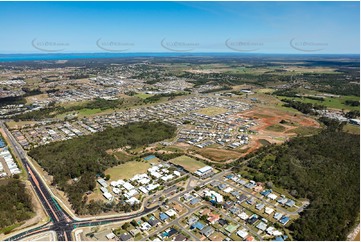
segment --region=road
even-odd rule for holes
[[[148,205],[146,201],[150,199],[159,200],[152,208],[145,206],[142,211],[130,214],[92,219],[79,219],[67,213],[57,202],[50,191],[47,185],[34,168],[29,162],[26,153],[9,131],[2,121],[0,122],[0,126],[4,131],[9,140],[15,154],[21,161],[25,169],[29,174],[28,178],[44,208],[50,218],[50,222],[46,224],[17,234],[5,240],[21,240],[28,236],[49,231],[55,231],[58,241],[65,241],[74,240],[72,237],[72,233],[73,229],[80,227],[96,226],[111,223],[126,221],[143,216],[154,211],[160,207],[159,197],[163,195],[167,195],[174,191],[177,187],[174,185],[161,192],[145,200],[143,204]],[[228,169],[222,171],[207,179],[203,180],[197,178],[190,174],[190,178],[184,191],[178,193],[169,199],[169,201],[178,201],[181,196],[193,190],[195,188],[190,185],[192,180],[197,181],[196,185],[201,187],[215,180],[219,179],[232,169]],[[191,208],[184,204],[187,212],[165,226],[162,226],[161,230],[174,225],[183,228],[179,223],[181,219],[197,210],[199,208]],[[194,240],[198,240],[193,234],[185,230],[186,233]],[[153,233],[145,238],[146,239],[153,235]]]
[[[20,240],[30,235],[48,231],[55,231],[59,241],[69,241],[73,240],[72,235],[72,230],[77,227],[92,226],[115,222],[119,222],[139,217],[154,211],[160,206],[155,206],[151,208],[145,208],[143,211],[129,215],[121,215],[116,217],[96,219],[93,219],[78,221],[70,216],[56,201],[49,191],[46,184],[40,179],[39,175],[33,167],[29,163],[25,152],[5,126],[1,121],[0,126],[6,134],[16,155],[21,161],[25,169],[29,174],[28,178],[44,208],[50,218],[50,222],[44,225],[20,233],[6,239],[7,240]]]

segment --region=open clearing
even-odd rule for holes
[[[264,88],[256,90],[257,93],[264,93],[262,94],[268,93],[272,93],[276,90],[275,89],[269,88]]]
[[[360,134],[360,126],[358,126],[351,124],[347,124],[343,127],[343,131],[354,134]]]
[[[210,116],[214,116],[220,114],[225,113],[229,110],[223,108],[217,107],[206,107],[208,108],[203,108],[196,111],[197,113],[206,115]]]
[[[210,160],[219,162],[226,161],[232,159],[236,159],[242,156],[243,153],[242,153],[235,151],[227,150],[223,149],[211,148],[205,148],[201,149],[197,149],[197,151],[195,151],[204,157],[210,159]]]
[[[153,96],[153,94],[139,93],[135,95],[133,95],[142,99],[145,99],[149,97]]]
[[[279,144],[285,141],[289,138],[298,134],[302,132],[316,132],[319,127],[320,129],[320,124],[315,120],[302,114],[303,113],[297,114],[292,112],[284,111],[280,110],[276,108],[271,108],[257,107],[253,109],[245,112],[242,116],[253,118],[257,124],[252,130],[258,132],[255,134],[250,136],[251,140],[249,145],[250,149],[242,155],[245,155],[261,147],[267,141],[270,143],[275,143]],[[282,120],[285,124],[281,126],[285,129],[281,132],[278,128],[275,132],[274,127],[279,127]],[[265,140],[261,143],[260,140]],[[308,130],[306,129],[311,128]]]
[[[311,99],[306,97],[292,97],[278,96],[279,99],[285,99],[298,101],[306,103],[310,103],[315,104],[326,106],[326,107],[335,109],[354,110],[358,110],[361,108],[358,106],[350,106],[345,104],[346,99],[347,100],[354,101],[360,101],[359,97],[353,96],[330,97],[326,97],[325,96],[324,101]]]
[[[190,157],[184,155],[170,160],[168,161],[174,164],[181,166],[186,170],[190,172],[194,172],[203,167],[206,166],[203,162],[199,161],[196,160]]]
[[[151,167],[150,163],[145,162],[141,162],[131,161],[132,162],[127,162],[123,164],[107,169],[104,173],[106,175],[110,175],[110,180],[114,181],[115,180],[132,178],[133,176],[137,174],[144,173],[148,170],[147,169]]]
[[[282,132],[286,130],[287,129],[283,126],[279,124],[273,124],[275,125],[268,126],[266,129],[266,130],[271,131],[278,132]]]
[[[34,125],[38,123],[39,123],[41,122],[33,121],[17,121],[19,122],[12,121],[8,121],[10,122],[6,122],[7,125],[9,129],[17,129],[26,125]]]
[[[321,131],[320,130],[319,128],[311,127],[297,127],[297,128],[286,131],[286,133],[294,133],[298,135],[305,136],[309,135],[313,135]]]

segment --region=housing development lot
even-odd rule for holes
[[[183,57],[175,62],[172,58],[156,58],[95,60],[91,62],[76,60],[63,63],[51,62],[54,67],[38,62],[32,66],[19,66],[15,71],[11,65],[0,66],[0,93],[3,97],[0,107],[2,137],[0,141],[0,186],[4,210],[12,220],[5,220],[0,239],[18,240],[46,238],[63,240],[92,241],[257,241],[321,240],[340,234],[345,235],[349,228],[354,227],[355,204],[359,195],[356,191],[359,165],[358,140],[359,127],[358,98],[353,86],[358,80],[352,59],[341,63],[349,66],[341,69],[325,67],[315,59],[274,60],[270,62],[237,58],[195,58]],[[44,208],[50,219],[34,222],[32,202],[38,202],[36,209]],[[348,96],[333,85],[342,79],[347,80]],[[27,192],[31,187],[39,199],[28,198]],[[327,85],[315,83],[314,78],[321,78]],[[348,224],[342,229],[338,224]]]

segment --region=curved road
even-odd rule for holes
[[[14,151],[21,161],[25,169],[29,173],[28,179],[33,187],[38,197],[50,218],[51,221],[44,225],[30,229],[7,238],[8,241],[20,240],[30,235],[48,231],[55,231],[59,241],[72,241],[72,230],[78,227],[95,226],[115,222],[119,222],[139,217],[158,209],[159,205],[149,208],[144,208],[144,210],[140,212],[127,215],[122,215],[115,217],[95,219],[83,220],[79,221],[71,217],[56,201],[49,191],[46,185],[32,166],[27,161],[25,152],[20,146],[5,126],[3,122],[0,122],[0,126],[4,131],[10,141]]]

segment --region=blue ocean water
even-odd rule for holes
[[[97,59],[137,57],[213,57],[257,57],[277,57],[281,58],[288,57],[308,58],[312,57],[337,58],[343,57],[359,59],[360,55],[356,54],[347,54],[343,55],[339,54],[276,54],[254,53],[226,52],[219,53],[211,52],[213,53],[179,52],[141,52],[136,53],[56,53],[42,54],[44,53],[36,54],[0,54],[0,62],[36,61],[57,60],[64,60],[87,59]]]
[[[66,53],[44,54],[0,54],[0,62],[8,62],[25,61],[58,60],[63,60],[86,59],[95,59],[116,58],[139,57],[171,57],[184,56],[182,57],[189,56],[215,56],[219,55],[221,56],[226,54],[224,53],[182,53],[176,52],[178,53]],[[229,53],[233,55],[238,53]]]

